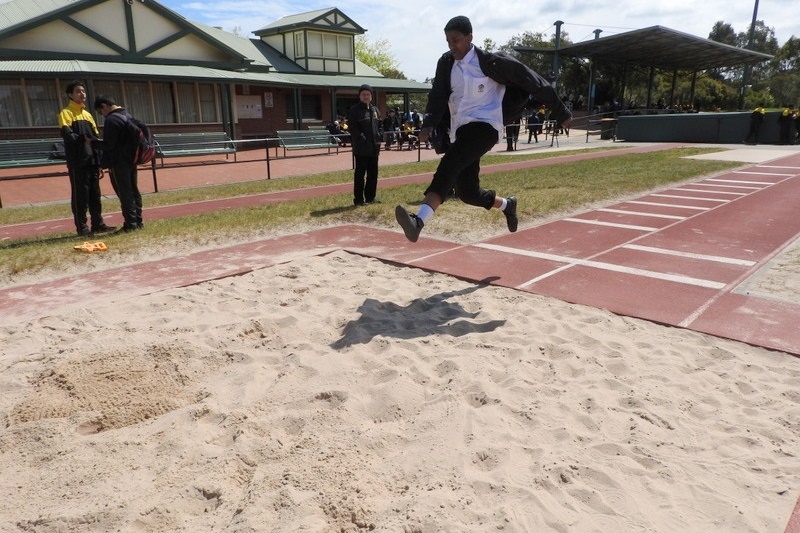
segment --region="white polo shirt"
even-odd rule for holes
[[[506,87],[496,82],[484,74],[480,68],[477,55],[473,45],[462,60],[455,61],[451,71],[451,86],[452,92],[449,98],[449,108],[451,116],[450,139],[455,143],[456,131],[460,126],[473,122],[483,122],[491,124],[498,132],[498,138],[502,137],[504,129],[502,107],[502,102]]]

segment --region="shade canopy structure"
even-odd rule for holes
[[[560,56],[581,57],[603,62],[622,63],[649,66],[661,69],[699,71],[709,69],[757,64],[772,59],[771,55],[744,49],[702,38],[660,26],[650,27],[564,46],[557,51]],[[556,52],[553,48],[547,49],[519,46],[516,51]]]
[[[520,52],[552,53],[561,56],[590,59],[592,63],[613,63],[622,64],[627,72],[628,66],[640,66],[649,67],[652,73],[655,68],[673,71],[673,93],[678,70],[693,72],[691,92],[693,96],[697,72],[718,68],[750,66],[771,60],[773,56],[698,37],[660,26],[650,27],[572,44],[558,48],[525,47],[521,46],[514,49]],[[594,98],[592,76],[590,71],[589,109],[594,109]],[[651,106],[652,75],[648,87],[647,108]]]

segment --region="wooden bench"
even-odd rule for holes
[[[161,158],[161,166],[163,167],[165,158],[186,156],[224,154],[228,158],[229,154],[233,154],[236,162],[236,145],[225,132],[200,132],[196,133],[162,133],[154,134],[153,137],[156,142],[156,157]]]
[[[280,145],[283,149],[285,158],[287,151],[295,150],[316,149],[327,149],[328,155],[335,147],[337,155],[339,152],[339,144],[327,130],[279,130],[276,132]],[[276,148],[276,158],[277,156],[277,146]]]
[[[63,138],[27,139],[0,140],[0,168],[14,168],[37,167],[52,165],[60,165],[64,167],[62,172],[41,174],[36,174],[42,176],[66,174],[66,160],[62,157],[54,157],[55,144],[59,144],[63,148]],[[20,178],[33,176],[28,175],[24,176],[17,176]],[[3,179],[13,179],[18,177],[12,178]]]

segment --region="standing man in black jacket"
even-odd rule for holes
[[[94,233],[110,231],[114,229],[104,223],[102,215],[101,194],[99,182],[102,175],[99,163],[99,154],[92,150],[91,142],[99,136],[94,118],[86,108],[87,91],[83,82],[76,80],[68,84],[66,88],[69,104],[58,115],[59,128],[64,143],[67,166],[71,188],[71,207],[78,236],[89,237]],[[87,209],[90,216],[91,228],[87,224]]]
[[[382,135],[380,129],[380,120],[377,109],[372,103],[372,88],[365,84],[359,88],[359,102],[348,110],[347,119],[355,162],[354,179],[354,205],[358,206],[375,202],[378,176],[378,160]]]
[[[143,228],[142,211],[142,199],[138,186],[138,176],[137,167],[134,161],[135,151],[135,146],[131,131],[128,127],[128,123],[131,117],[126,110],[108,96],[99,96],[95,99],[94,107],[104,118],[103,139],[92,142],[95,147],[103,151],[103,166],[109,167],[112,184],[120,202],[124,222],[121,231],[128,232]]]
[[[512,57],[502,53],[488,53],[472,45],[472,25],[467,17],[457,16],[449,21],[444,29],[449,49],[439,60],[419,138],[420,142],[426,142],[435,130],[449,144],[425,193],[423,203],[416,214],[410,214],[401,206],[395,207],[396,218],[410,242],[416,242],[423,227],[453,189],[463,202],[488,209],[497,208],[504,213],[509,231],[515,232],[518,226],[517,199],[513,196],[505,198],[496,195],[495,191],[482,189],[479,180],[480,160],[498,141],[503,131],[503,125],[517,123],[525,107],[533,101],[546,105],[553,110],[552,118],[565,127],[572,116],[549,82]]]

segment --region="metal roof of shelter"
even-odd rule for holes
[[[666,69],[698,71],[707,69],[755,64],[770,60],[773,56],[736,47],[681,32],[660,26],[659,25],[606,37],[602,37],[565,46],[558,50],[559,55],[564,56],[588,58],[604,62],[628,63]],[[553,48],[523,47],[514,48],[518,51],[555,52]]]

